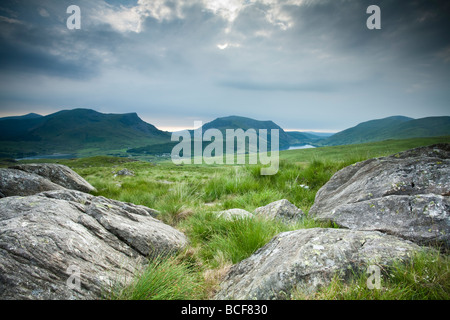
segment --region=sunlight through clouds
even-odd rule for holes
[[[104,22],[109,24],[118,31],[123,32],[132,32],[139,33],[143,31],[143,24],[146,18],[152,18],[160,21],[176,19],[184,19],[183,11],[186,6],[201,5],[206,10],[220,17],[231,25],[238,18],[242,11],[249,7],[258,5],[260,10],[264,10],[266,21],[282,30],[290,29],[294,24],[294,19],[287,8],[290,6],[300,6],[312,2],[303,0],[284,0],[286,1],[273,0],[186,0],[171,2],[164,0],[138,0],[137,5],[132,7],[121,6],[117,7],[106,4],[104,8],[100,9],[99,13],[97,17]],[[230,32],[232,28],[228,27],[224,30]]]
[[[184,1],[176,1],[173,6],[169,6],[166,0],[138,0],[137,5],[130,8],[121,5],[118,9],[111,6],[106,7],[99,16],[105,22],[109,24],[118,31],[123,32],[131,31],[132,32],[139,33],[143,31],[143,24],[146,18],[152,18],[159,21],[170,20],[177,18],[179,19],[183,18],[182,8]]]

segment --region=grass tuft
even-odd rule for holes
[[[175,256],[170,256],[164,257],[158,256],[150,260],[146,268],[128,285],[122,288],[115,288],[105,297],[110,300],[192,300],[205,298],[205,292],[203,288],[203,278],[200,272],[194,268],[188,263],[180,260]]]

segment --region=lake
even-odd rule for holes
[[[290,146],[289,149],[286,150],[290,150],[305,149],[316,148],[315,146],[309,145],[304,145],[300,146]]]
[[[23,158],[15,159],[16,161],[25,160],[30,160],[49,159],[68,159],[75,158],[75,155],[73,154],[53,154],[51,155],[42,155],[27,157]]]

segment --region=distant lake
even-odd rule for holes
[[[75,155],[73,154],[53,154],[51,155],[42,155],[27,157],[23,158],[15,159],[16,161],[25,160],[30,160],[49,159],[68,159],[75,158]]]
[[[289,149],[286,150],[289,150],[304,149],[316,148],[315,146],[309,145],[303,145],[301,146],[290,146]]]

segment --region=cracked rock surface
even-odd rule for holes
[[[420,244],[441,246],[448,249],[450,244],[450,144],[440,144],[410,150],[390,156],[364,161],[340,170],[317,192],[315,202],[308,213],[320,221],[332,221],[341,227],[356,230],[377,230],[416,242]]]
[[[233,266],[222,283],[215,299],[259,300],[278,299],[289,299],[294,289],[310,293],[328,284],[336,273],[345,278],[349,276],[354,272],[365,272],[370,264],[390,265],[394,260],[406,260],[414,251],[419,250],[419,246],[411,242],[378,232],[372,231],[359,231],[339,229],[313,228],[281,233],[275,237],[266,245],[248,258]]]
[[[143,265],[148,256],[178,251],[185,247],[188,241],[184,234],[154,218],[155,211],[145,207],[99,197],[73,190],[54,190],[31,196],[21,197],[15,196],[0,199],[0,299],[98,299],[114,284],[122,285],[130,281]],[[74,275],[79,281],[79,286],[68,285],[74,281]]]
[[[54,183],[68,189],[76,190],[84,192],[89,192],[96,191],[94,187],[70,168],[66,166],[58,164],[46,163],[39,164],[24,164],[16,165],[9,168],[14,169],[38,175],[44,178],[49,180]]]

